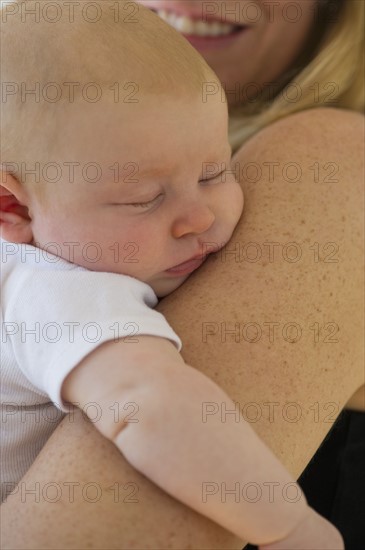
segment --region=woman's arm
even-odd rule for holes
[[[205,404],[219,403],[227,410],[235,410],[235,404],[219,386],[195,368],[186,364],[172,342],[162,338],[147,335],[138,337],[138,343],[121,347],[112,342],[107,342],[83,359],[67,377],[62,388],[62,400],[77,404],[92,420],[96,418],[94,407],[86,407],[91,403],[97,403],[100,414],[94,425],[108,439],[112,441],[132,466],[171,496],[239,537],[263,547],[281,545],[301,550],[305,539],[308,550],[314,547],[318,550],[344,548],[339,533],[308,506],[305,497],[300,498],[294,503],[278,495],[289,485],[298,495],[302,492],[294,479],[257,435],[248,422],[240,415],[237,420],[232,414],[222,424],[220,416],[208,414]],[[263,492],[262,497],[254,505],[246,499],[231,498],[223,501],[217,488],[218,482],[228,488],[235,487],[238,478],[243,486],[255,483]],[[115,415],[115,404],[132,404],[132,414]],[[277,496],[273,504],[267,485],[268,478],[276,484]]]
[[[183,340],[182,354],[186,362],[195,365],[198,356],[199,368],[218,383],[240,407],[260,435],[297,478],[314,454],[346,402],[364,383],[364,317],[363,304],[364,227],[363,223],[364,177],[364,116],[355,113],[330,109],[317,109],[293,115],[267,128],[249,141],[233,158],[232,167],[240,176],[245,196],[244,215],[229,244],[212,258],[179,289],[161,302],[158,307]]]
[[[207,549],[240,549],[243,545],[240,540],[217,525],[174,499],[133,468],[129,464],[113,443],[103,437],[89,421],[84,419],[77,408],[75,414],[64,419],[21,482],[17,493],[1,506],[1,540],[3,549],[59,549],[83,550],[87,548],[129,550],[153,549],[157,550],[169,548],[179,550],[191,548]]]
[[[242,219],[225,251],[212,256],[182,287],[160,303],[159,307],[183,341],[183,355],[186,362],[198,367],[222,387],[238,405],[243,415],[295,477],[300,475],[349,398],[363,383],[363,251],[363,119],[360,115],[331,109],[318,109],[294,115],[265,129],[247,143],[235,158],[245,194],[245,209]],[[80,418],[72,424],[67,416],[20,484],[18,492],[1,507],[3,548],[242,548],[242,542],[206,519],[171,498],[130,467],[122,455],[88,423]],[[253,498],[254,488],[240,487],[240,498]],[[217,404],[211,404],[211,414],[230,414]],[[40,496],[25,493],[39,482]],[[261,167],[262,173],[257,182],[249,181]],[[66,491],[78,482],[74,489],[74,503]],[[89,501],[98,497],[98,485],[104,490],[95,504]],[[51,504],[59,485],[60,500]],[[289,491],[286,498],[296,498]]]

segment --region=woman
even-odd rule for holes
[[[363,100],[361,70],[362,56],[363,3],[351,0],[326,2],[319,0],[265,2],[248,0],[205,2],[197,0],[141,1],[178,27],[190,30],[188,36],[225,84],[230,105],[232,143],[236,152],[232,165],[245,191],[245,213],[220,262],[212,257],[177,291],[157,306],[184,341],[183,357],[217,382],[238,403],[242,413],[291,472],[299,478],[336,421],[333,431],[344,438],[343,428],[351,428],[345,406],[361,409],[363,316],[361,293],[362,265],[359,250],[362,243],[362,165]],[[1,508],[4,548],[242,548],[243,542],[168,496],[129,466],[114,446],[104,439],[77,413],[63,421],[21,483],[20,488]],[[303,483],[311,499],[330,490],[322,475],[311,479],[307,470]],[[223,27],[193,26],[191,19],[204,19],[209,15],[234,25],[226,28],[227,37],[219,37]],[[329,455],[332,466],[338,459],[338,443]],[[196,32],[218,34],[214,39],[195,37]],[[187,19],[166,15],[162,10],[186,15]],[[330,435],[321,450],[334,438]],[[323,503],[321,513],[329,511]]]

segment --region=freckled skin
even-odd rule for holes
[[[265,179],[258,184],[242,182],[245,192],[245,211],[227,248],[235,242],[281,240],[283,212],[289,232],[298,243],[307,237],[307,226],[298,226],[297,219],[303,210],[307,212],[308,227],[316,227],[315,238],[320,243],[332,241],[339,243],[343,260],[337,264],[315,264],[308,258],[295,266],[281,261],[274,262],[263,269],[260,263],[253,265],[231,261],[219,263],[211,258],[177,291],[160,302],[158,309],[165,314],[184,342],[183,355],[222,387],[242,408],[248,403],[256,403],[263,416],[251,425],[293,474],[298,477],[332,426],[332,422],[324,422],[325,404],[332,402],[339,405],[334,418],[364,378],[361,349],[363,336],[363,300],[353,289],[363,288],[363,261],[359,257],[362,235],[363,162],[360,137],[363,121],[359,115],[327,109],[317,109],[288,118],[265,130],[239,154],[239,160],[244,163],[255,154],[258,144],[268,147],[260,162],[275,158],[284,163],[294,159],[304,166],[307,162],[336,159],[341,169],[341,181],[336,194],[326,186],[319,187],[310,179],[304,180],[299,193],[289,196],[290,184],[279,176],[271,188]],[[55,481],[77,480],[82,488],[91,481],[107,488],[118,482],[122,499],[117,503],[104,493],[100,501],[92,505],[83,499],[81,490],[75,492],[75,502],[70,505],[65,489],[60,501],[51,504],[45,500],[22,499],[20,491],[2,505],[2,543],[5,548],[81,548],[91,535],[95,548],[165,548],[167,539],[173,548],[242,549],[245,543],[173,499],[132,468],[114,446],[99,434],[92,425],[77,414],[72,424],[66,417],[23,480],[31,488],[37,480],[42,486]],[[243,323],[248,320],[258,322],[296,320],[306,329],[315,319],[311,304],[313,300],[321,305],[325,314],[321,320],[340,319],[342,335],[338,344],[324,345],[302,340],[294,345],[277,338],[270,347],[264,337],[259,343],[220,341],[220,335],[203,345],[201,338],[201,322],[231,321],[233,311]],[[290,423],[283,418],[283,408],[286,402],[299,403],[304,411],[300,422]],[[341,135],[349,145],[347,150],[335,142],[323,149],[318,126],[326,130],[328,138],[341,127]],[[127,481],[138,486],[138,504],[125,502],[123,488]],[[279,403],[278,413],[270,422],[268,403]],[[351,226],[339,223],[339,204],[351,222]],[[285,151],[279,146],[282,132],[289,136]],[[272,203],[269,216],[260,206],[265,199]],[[327,275],[326,286],[322,286],[316,269]],[[350,270],[352,283],[344,288],[342,281]],[[314,421],[313,406],[317,402],[319,409],[319,421]],[[266,269],[270,270],[272,286],[265,284]],[[66,454],[68,461],[60,461],[60,448]],[[326,293],[336,295],[336,301],[328,300]],[[323,208],[327,205],[326,224],[323,218]],[[288,282],[294,291],[288,293]]]
[[[315,109],[291,116],[263,130],[243,148],[236,157],[242,164],[255,160],[285,163],[294,161],[304,167],[315,163],[336,162],[340,168],[340,182],[332,186],[313,183],[313,174],[307,174],[295,189],[278,174],[273,188],[265,178],[257,183],[241,182],[245,195],[245,210],[230,243],[278,241],[285,244],[289,239],[282,235],[284,225],[292,240],[302,243],[306,239],[320,243],[335,242],[339,244],[341,261],[337,264],[315,263],[308,257],[295,265],[279,261],[272,263],[262,260],[256,264],[213,261],[213,256],[178,290],[160,302],[158,307],[182,338],[184,359],[209,376],[243,407],[247,403],[257,403],[263,414],[252,426],[295,477],[301,474],[333,424],[323,421],[324,404],[335,402],[339,411],[363,383],[363,336],[364,332],[363,303],[363,116],[332,109]],[[92,534],[95,547],[103,548],[166,548],[172,530],[171,548],[242,549],[245,543],[170,497],[133,469],[111,443],[106,440],[79,414],[71,424],[66,418],[56,431],[24,479],[33,488],[35,480],[45,484],[55,480],[78,480],[82,485],[92,480],[103,486],[110,486],[117,481],[121,486],[127,481],[137,484],[141,498],[136,506],[120,501],[116,506],[112,499],[103,498],[91,506],[77,491],[75,501],[71,506],[64,490],[61,501],[57,503],[22,501],[20,491],[2,505],[2,541],[4,548],[82,548],[86,537]],[[271,322],[298,321],[306,330],[313,321],[339,320],[342,335],[337,344],[314,344],[313,340],[302,340],[294,345],[277,338],[270,346],[264,338],[254,345],[244,341],[221,343],[220,334],[207,343],[202,343],[202,323],[229,321],[237,318],[242,321]],[[299,423],[286,423],[281,413],[286,402],[297,402],[303,406],[303,417]],[[271,423],[265,402],[279,402],[279,413]],[[310,406],[318,402],[322,414],[318,422],[314,422]],[[325,314],[318,319],[313,313],[312,303],[318,303]],[[304,210],[307,214],[305,225],[298,224]],[[60,448],[64,451],[68,461],[59,460]],[[269,212],[262,207],[265,202],[271,205]],[[242,77],[242,83],[247,83],[248,75]]]

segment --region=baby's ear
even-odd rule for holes
[[[23,243],[27,244],[32,242],[33,238],[31,224],[31,220],[26,202],[26,194],[20,182],[12,175],[0,169],[0,217],[1,237],[10,242],[17,243]]]

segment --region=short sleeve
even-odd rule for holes
[[[62,411],[69,412],[69,406],[61,400],[61,390],[62,384],[69,372],[88,354],[107,341],[118,341],[121,348],[129,342],[137,341],[139,335],[151,335],[169,339],[180,352],[182,345],[180,339],[167,322],[163,315],[153,309],[158,300],[151,287],[135,278],[118,274],[94,272],[73,265],[62,260],[61,266],[13,266],[12,272],[8,272],[2,289],[3,315],[4,321],[3,336],[10,340],[17,365],[29,381],[42,392],[48,395],[51,401]]]

